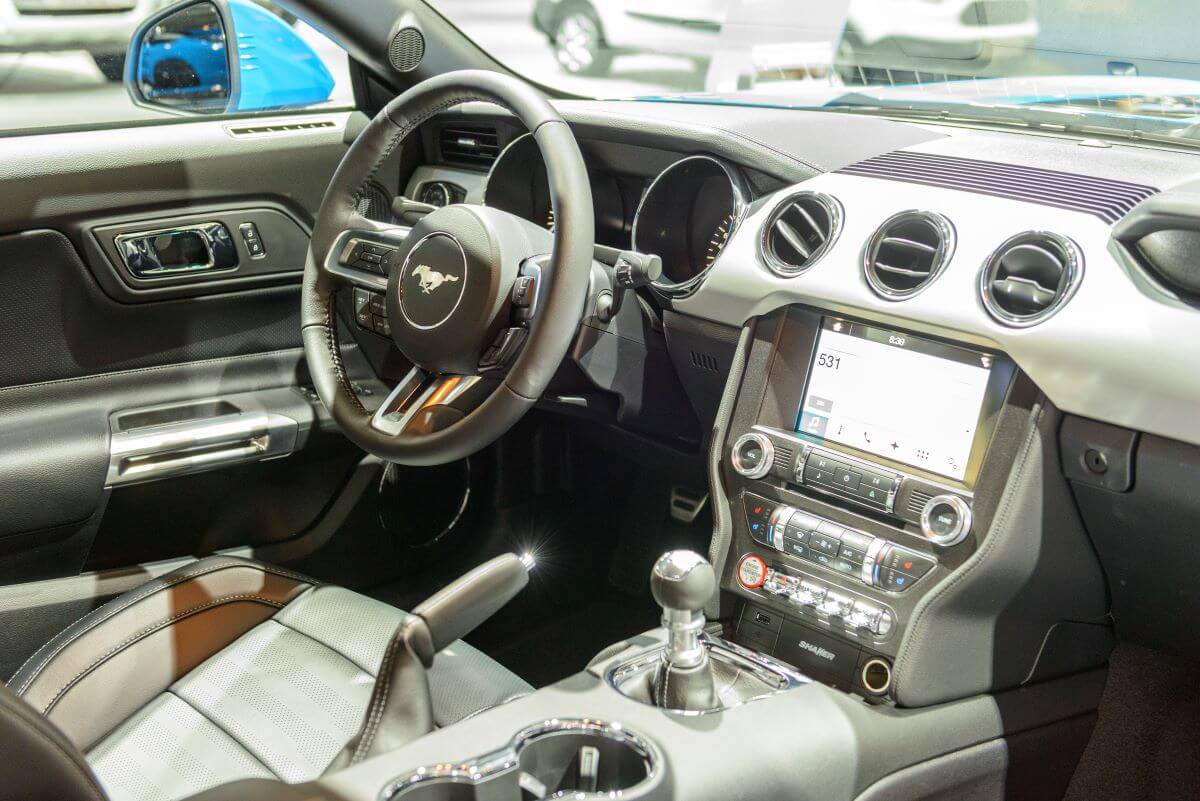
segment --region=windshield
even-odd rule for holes
[[[587,97],[665,99],[681,102],[770,105],[1039,127],[1047,130],[1122,136],[1200,146],[1200,49],[1189,4],[1172,0],[593,0],[426,0],[502,64],[537,83]]]

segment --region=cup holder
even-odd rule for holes
[[[649,789],[651,780],[657,777],[661,760],[657,750],[648,741],[616,724],[589,719],[575,720],[555,719],[524,729],[503,749],[460,764],[441,764],[420,769],[393,781],[381,794],[384,801],[538,801],[560,798],[585,799],[591,798],[637,797],[636,790]]]

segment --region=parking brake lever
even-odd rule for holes
[[[433,595],[414,609],[413,614],[424,621],[429,643],[419,642],[419,656],[426,667],[431,667],[436,654],[455,641],[465,636],[488,619],[527,585],[531,561],[510,553],[495,558],[477,567]]]
[[[434,663],[437,653],[469,633],[502,607],[527,585],[532,561],[510,553],[497,557],[470,571],[417,606],[398,627],[387,647],[360,730],[349,742],[326,769],[326,774],[343,769],[364,759],[396,749],[432,731],[435,726],[427,671]]]

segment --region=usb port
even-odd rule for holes
[[[761,625],[768,626],[772,626],[773,620],[771,616],[762,612],[755,611],[755,622]]]

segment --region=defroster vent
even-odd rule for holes
[[[935,186],[1001,197],[1092,214],[1110,224],[1117,222],[1138,203],[1159,191],[1153,187],[1135,183],[1027,166],[916,152],[894,151],[843,167],[840,173]]]

